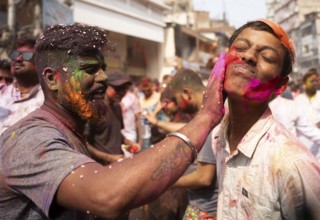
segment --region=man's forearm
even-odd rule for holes
[[[186,123],[182,123],[168,122],[157,120],[159,121],[156,121],[155,125],[160,128],[168,132],[171,132],[176,131],[180,129],[184,126],[186,125]]]

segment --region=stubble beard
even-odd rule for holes
[[[86,120],[94,121],[98,120],[105,119],[107,115],[107,104],[105,100],[101,99],[91,99],[90,96],[85,97],[83,93],[80,91],[76,91],[72,89],[68,84],[65,88],[66,93],[65,94],[65,99],[67,103],[70,107],[72,111],[76,114],[82,119],[88,121]]]

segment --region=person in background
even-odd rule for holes
[[[142,93],[143,93],[143,97],[140,98],[140,105],[143,111],[144,110],[151,111],[151,112],[154,111],[159,103],[160,99],[160,93],[156,91],[155,91],[153,83],[149,77],[143,77],[140,82],[139,88]]]
[[[11,73],[10,62],[4,59],[2,60],[0,60],[0,95],[2,95],[2,91],[5,86],[10,85],[13,81],[14,79]]]
[[[319,75],[314,68],[305,73],[302,79],[303,86],[304,92],[298,95],[294,100],[295,104],[295,108],[299,108],[303,113],[309,122],[310,123],[320,129],[320,91],[318,91],[319,83]],[[320,145],[302,133],[298,133],[298,137],[310,150],[319,160],[320,154]]]
[[[292,83],[294,84],[290,85],[292,98],[295,99],[298,95],[302,93],[302,89],[299,83]]]
[[[303,110],[303,108],[296,106],[293,100],[284,98],[281,95],[277,96],[269,102],[269,106],[275,119],[281,123],[294,137],[303,138],[301,141],[305,138],[312,142],[313,147],[309,149],[314,155],[320,164],[320,154],[319,150],[320,144],[320,129],[313,124],[309,121],[307,116]]]
[[[0,106],[0,134],[9,127],[36,109],[41,106],[44,100],[44,96],[39,84],[39,80],[36,72],[34,60],[34,48],[35,40],[30,38],[21,38],[16,41],[14,46],[14,50],[10,53],[11,63],[11,72],[16,80],[11,84],[2,89],[1,93]]]
[[[216,158],[217,174],[219,190],[217,215],[217,219],[317,219],[320,215],[320,201],[318,196],[320,176],[320,165],[306,147],[293,136],[278,122],[274,118],[268,105],[269,101],[276,95],[280,95],[285,89],[288,81],[288,75],[292,70],[295,55],[293,46],[288,36],[279,25],[265,19],[259,19],[245,24],[238,28],[231,37],[229,43],[229,50],[226,57],[225,79],[223,85],[224,92],[227,96],[229,110],[219,125],[213,129],[212,138],[213,151]]]
[[[166,74],[162,77],[162,81],[160,85],[160,93],[163,93],[166,87],[171,81],[173,77],[173,75],[171,74]]]
[[[154,87],[154,91],[158,92],[158,93],[162,92],[160,90],[160,83],[158,79],[153,79],[152,82]]]
[[[102,160],[101,162],[111,163],[116,161],[124,157],[122,146],[123,144],[129,146],[137,146],[137,151],[139,148],[138,144],[132,141],[127,139],[123,136],[121,132],[124,127],[123,122],[122,110],[120,104],[121,101],[127,92],[132,83],[129,77],[124,74],[119,72],[113,71],[108,74],[108,87],[106,91],[106,96],[108,104],[108,117],[104,120],[100,120],[96,122],[88,122],[86,127],[85,134],[88,142],[89,152],[96,156],[94,158]],[[98,151],[106,152],[102,154]],[[95,150],[97,149],[100,151]]]
[[[197,160],[188,169],[185,175],[183,176],[174,184],[174,188],[166,193],[166,194],[175,196],[175,200],[179,199],[178,204],[180,203],[183,207],[181,214],[181,217],[176,217],[176,219],[215,219],[218,193],[215,178],[215,159],[211,146],[211,134],[209,134],[205,143],[199,154]],[[201,108],[202,98],[205,88],[201,79],[197,73],[189,69],[179,69],[171,81],[167,86],[161,97],[163,102],[167,102],[163,106],[164,111],[176,114],[171,122],[166,122],[160,121],[152,114],[147,115],[148,120],[153,124],[168,132],[176,131],[187,124],[186,123],[192,119]],[[187,188],[187,195],[188,199],[176,196],[181,194]],[[163,195],[158,199],[164,199]],[[167,202],[165,199],[163,203]],[[186,207],[188,202],[190,204]]]
[[[185,125],[189,121],[193,118],[196,113],[200,110],[201,106],[202,98],[202,94],[205,88],[201,79],[195,72],[189,69],[179,69],[162,94],[161,97],[162,104],[161,109],[168,114],[172,114],[173,116],[171,121],[163,121],[158,119],[156,114],[152,113],[147,114],[147,118],[149,122],[153,125],[158,127],[168,132],[175,131],[179,129]]]
[[[9,128],[0,137],[0,211],[2,219],[94,219],[98,217],[102,218],[113,219],[126,213],[131,209],[152,201],[173,185],[176,180],[181,176],[196,157],[210,131],[221,121],[224,113],[222,90],[222,85],[224,77],[224,57],[220,59],[221,64],[215,68],[210,78],[203,101],[202,107],[194,118],[185,126],[174,133],[169,134],[166,138],[154,146],[132,157],[108,166],[103,166],[90,158],[83,133],[86,122],[104,119],[108,114],[105,98],[108,77],[105,71],[106,65],[103,53],[108,51],[108,38],[105,32],[99,28],[82,24],[64,25],[57,24],[46,29],[36,42],[35,62],[37,71],[45,98],[44,104],[39,108]]]
[[[216,220],[217,211],[218,189],[216,178],[216,160],[211,146],[212,140],[212,134],[210,133],[207,138],[206,142],[200,151],[196,162],[190,166],[184,175],[177,180],[172,189],[179,188],[187,189],[188,197],[189,204],[185,211],[184,215],[183,220],[196,220],[200,219],[211,220]]]
[[[161,111],[161,107],[160,98],[161,94],[155,90],[155,88],[154,84],[150,78],[148,77],[143,77],[140,82],[139,88],[142,93],[143,93],[143,97],[140,98],[140,104],[142,112],[141,117],[146,117],[145,116],[145,115],[151,113],[156,114],[158,120],[164,121],[168,121],[170,119]],[[158,142],[164,138],[164,136],[163,132],[156,127],[151,125],[150,130],[151,135],[150,138],[146,138],[141,135],[141,143],[142,149],[145,149]],[[142,118],[142,124],[144,120],[144,119],[145,118]],[[145,129],[141,128],[141,132]]]
[[[303,110],[309,119],[310,122],[314,124],[318,127],[320,128],[320,92],[318,91],[319,81],[319,73],[310,71],[305,73],[302,79],[303,86],[304,92],[298,95],[294,100],[296,104],[296,106],[298,106],[303,109]]]
[[[140,143],[140,121],[141,109],[139,101],[139,99],[136,94],[134,94],[132,86],[130,86],[127,92],[123,98],[122,97],[121,103],[120,103],[123,115],[124,128],[121,131],[123,136],[127,139],[135,143]]]

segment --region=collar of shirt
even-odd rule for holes
[[[238,144],[237,149],[248,158],[252,158],[253,155],[260,140],[266,133],[270,128],[272,124],[273,118],[271,112],[271,111],[268,107],[267,109],[260,118],[250,129],[242,139],[240,143]],[[223,147],[229,153],[230,151],[227,139],[227,130],[229,122],[229,114],[227,114],[221,123],[219,134],[214,137],[219,139],[218,140],[219,146]]]
[[[51,105],[49,107],[48,103],[44,102],[44,104],[40,107],[41,109],[50,113],[55,117],[58,119],[57,122],[60,121],[63,125],[67,127],[77,136],[82,140],[85,141],[85,138],[83,134],[83,130],[84,126],[83,125],[83,121],[79,120],[76,120],[69,115],[57,108],[55,107],[57,106]],[[57,109],[52,109],[55,108]]]
[[[38,84],[31,89],[30,93],[26,94],[23,97],[20,91],[16,86],[16,83],[15,82],[13,83],[12,96],[14,100],[14,102],[19,102],[27,100],[33,97],[37,94],[40,89],[40,84]]]

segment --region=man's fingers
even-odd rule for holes
[[[222,82],[224,78],[225,67],[226,61],[226,54],[225,52],[221,52],[218,60],[214,66],[211,72],[210,77],[210,82],[214,80],[218,80],[219,83],[223,83]]]

